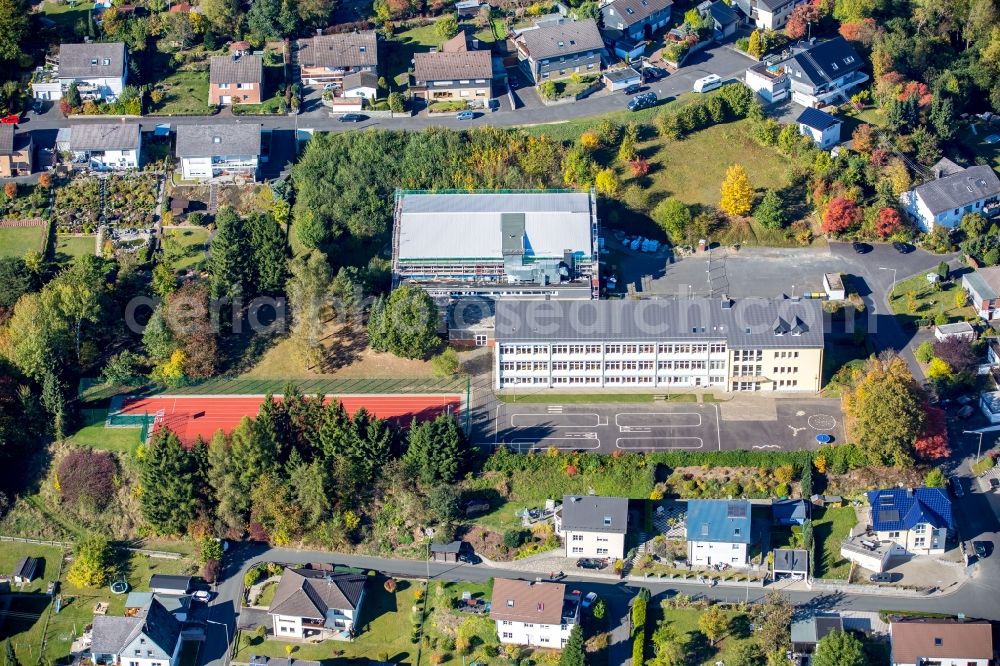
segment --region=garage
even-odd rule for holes
[[[220,96],[220,105],[228,105],[232,103],[232,96]]]
[[[806,550],[794,549],[775,549],[773,552],[773,577],[776,581],[782,579],[789,578],[795,580],[804,580],[808,574],[808,554]]]

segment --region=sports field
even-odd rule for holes
[[[175,432],[185,445],[192,445],[200,435],[207,442],[220,429],[227,433],[232,431],[244,417],[255,417],[265,399],[264,395],[156,395],[126,398],[113,406],[111,420],[135,419],[130,423],[139,426],[144,417],[154,418],[154,430],[165,426]],[[431,419],[442,413],[460,414],[462,399],[459,394],[428,394],[424,395],[347,395],[327,396],[327,400],[338,399],[349,414],[353,414],[363,407],[372,415],[401,424],[407,424],[414,418],[420,421]]]

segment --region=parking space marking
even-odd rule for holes
[[[695,450],[704,448],[704,440],[700,437],[621,437],[616,440],[616,447],[623,450]],[[637,444],[627,444],[630,442],[637,442]]]
[[[505,443],[513,446],[517,452],[536,450],[543,450],[552,447],[559,449],[592,451],[600,449],[600,440],[595,433],[583,433],[592,437],[562,438],[544,438],[540,440],[533,438],[517,438],[509,440]]]
[[[656,428],[693,427],[700,427],[703,423],[701,414],[693,412],[674,412],[670,413],[654,412],[628,412],[615,414],[615,423],[621,431],[626,432],[626,428],[648,430]],[[664,417],[695,417],[694,423],[685,423],[661,422]],[[635,423],[628,423],[628,421],[638,421]],[[626,423],[621,422],[624,416]],[[628,417],[640,417],[635,419]]]
[[[532,413],[520,413],[511,415],[511,426],[515,428],[526,428],[537,427],[558,428],[597,427],[601,425],[599,415],[595,413],[548,413],[544,414]],[[585,417],[583,423],[572,423],[581,417]],[[527,421],[522,423],[518,421]]]

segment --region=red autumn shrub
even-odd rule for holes
[[[117,468],[113,457],[109,452],[79,449],[71,452],[61,460],[57,472],[58,486],[64,500],[75,507],[85,502],[99,511],[106,507],[114,493],[114,478],[117,473]]]

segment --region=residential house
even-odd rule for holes
[[[71,84],[75,83],[82,99],[112,100],[121,95],[127,80],[128,67],[126,45],[122,42],[105,43],[62,44],[57,59],[34,73],[32,80],[33,95],[36,99],[53,101],[61,99]]]
[[[356,620],[364,603],[366,576],[359,574],[285,568],[267,612],[272,616],[274,636],[279,638],[310,639],[320,640],[353,634]]]
[[[28,175],[32,172],[33,164],[33,143],[31,134],[27,132],[17,132],[14,125],[0,125],[0,178],[7,178]]]
[[[492,97],[493,63],[491,51],[472,49],[467,34],[461,30],[456,36],[444,43],[439,51],[430,53],[418,53],[413,56],[414,70],[410,87],[411,94],[430,102],[442,100],[462,100],[484,104]]]
[[[218,178],[239,177],[256,179],[262,152],[261,147],[262,125],[258,123],[240,124],[186,125],[178,125],[175,152],[181,163],[182,175],[185,180],[206,180]]]
[[[772,573],[774,580],[789,578],[797,580],[804,580],[808,577],[809,569],[809,558],[807,550],[782,548],[773,550]]]
[[[697,6],[700,17],[712,19],[713,35],[717,41],[721,41],[735,34],[741,22],[739,15],[731,6],[722,0],[706,0]]]
[[[644,41],[652,39],[656,32],[666,27],[670,20],[673,0],[610,0],[603,3],[600,9],[603,21],[603,34],[607,42],[613,44],[622,39],[633,41]]]
[[[368,71],[359,71],[345,75],[342,81],[343,93],[344,97],[351,97],[369,99],[376,99],[378,91],[378,77],[374,72]]]
[[[14,570],[12,574],[12,578],[15,584],[27,584],[31,582],[39,576],[42,562],[41,558],[26,556],[20,558],[16,563]]]
[[[751,504],[745,500],[690,500],[687,504],[686,533],[689,565],[704,566],[726,565],[744,569],[749,563],[749,546],[751,542]]]
[[[901,206],[923,231],[931,231],[936,225],[954,229],[966,214],[977,213],[989,216],[1000,198],[1000,180],[990,166],[982,165],[963,168],[946,159],[934,166],[935,179],[903,193],[900,197]]]
[[[776,500],[772,501],[772,514],[773,524],[777,526],[802,526],[808,517],[807,513],[806,502],[800,499],[788,499],[786,500]]]
[[[186,621],[190,610],[192,597],[186,594],[168,594],[149,592],[133,592],[128,593],[125,602],[124,613],[127,617],[147,613],[154,600],[160,604],[172,615],[182,623]]]
[[[875,490],[866,493],[870,505],[872,530],[880,541],[890,541],[899,545],[911,554],[940,554],[945,551],[948,532],[954,527],[950,499],[945,489],[920,487],[913,489],[895,488]]]
[[[214,56],[210,58],[209,95],[208,101],[209,105],[260,104],[263,99],[264,75],[262,56],[235,54],[228,56]]]
[[[628,521],[628,500],[624,498],[594,496],[568,496],[564,497],[561,507],[554,518],[555,530],[564,541],[566,557],[578,558],[589,557],[623,559],[625,555],[625,539]]]
[[[332,84],[334,91],[342,90],[343,80],[346,75],[360,71],[376,72],[378,63],[377,37],[374,30],[328,35],[319,35],[299,40],[297,56],[303,85],[321,85]]]
[[[832,633],[838,631],[844,631],[844,625],[842,617],[837,613],[824,613],[812,614],[792,622],[790,629],[792,654],[800,658],[797,663],[806,663],[802,658],[814,653],[820,640]]]
[[[968,294],[970,304],[981,318],[987,321],[992,321],[1000,312],[1000,266],[980,267],[973,271],[962,275],[962,286]]]
[[[494,582],[491,603],[490,618],[496,622],[497,635],[501,643],[560,649],[566,645],[573,626],[579,622],[580,604],[579,591],[574,591],[567,595],[565,584],[559,583],[527,581],[498,578]]]
[[[847,40],[840,36],[819,43],[814,39],[797,43],[777,58],[755,64],[746,71],[745,83],[768,103],[778,102],[790,96],[793,102],[802,106],[811,107],[822,106],[838,101],[847,101],[850,91],[869,80],[868,75],[861,71],[864,61]]]
[[[56,146],[71,153],[74,163],[83,164],[97,171],[137,169],[141,166],[141,133],[139,124],[109,123],[91,123],[75,123],[70,127],[68,144]]]
[[[779,30],[783,28],[795,7],[806,2],[808,0],[736,0],[736,4],[749,18],[759,30]]]
[[[193,579],[189,576],[160,574],[153,574],[150,579],[149,586],[152,593],[162,595],[168,595],[177,596],[186,595],[191,589]]]
[[[183,624],[154,599],[145,611],[129,616],[94,615],[93,622],[91,652],[95,664],[123,666],[177,666],[182,644],[181,632]]]
[[[936,341],[943,341],[953,339],[963,340],[971,342],[975,340],[977,336],[974,328],[967,322],[958,322],[954,323],[935,326],[934,333]]]
[[[946,619],[914,618],[890,623],[891,666],[989,666],[994,655],[991,623],[984,621],[969,621],[961,619]]]
[[[563,78],[576,74],[599,74],[606,54],[604,43],[596,23],[593,18],[524,30],[515,40],[518,57],[524,70],[536,85],[547,80]]]
[[[842,123],[839,119],[825,112],[812,107],[806,107],[799,115],[796,120],[801,134],[812,139],[816,146],[822,149],[827,149],[840,143],[840,138]]]

